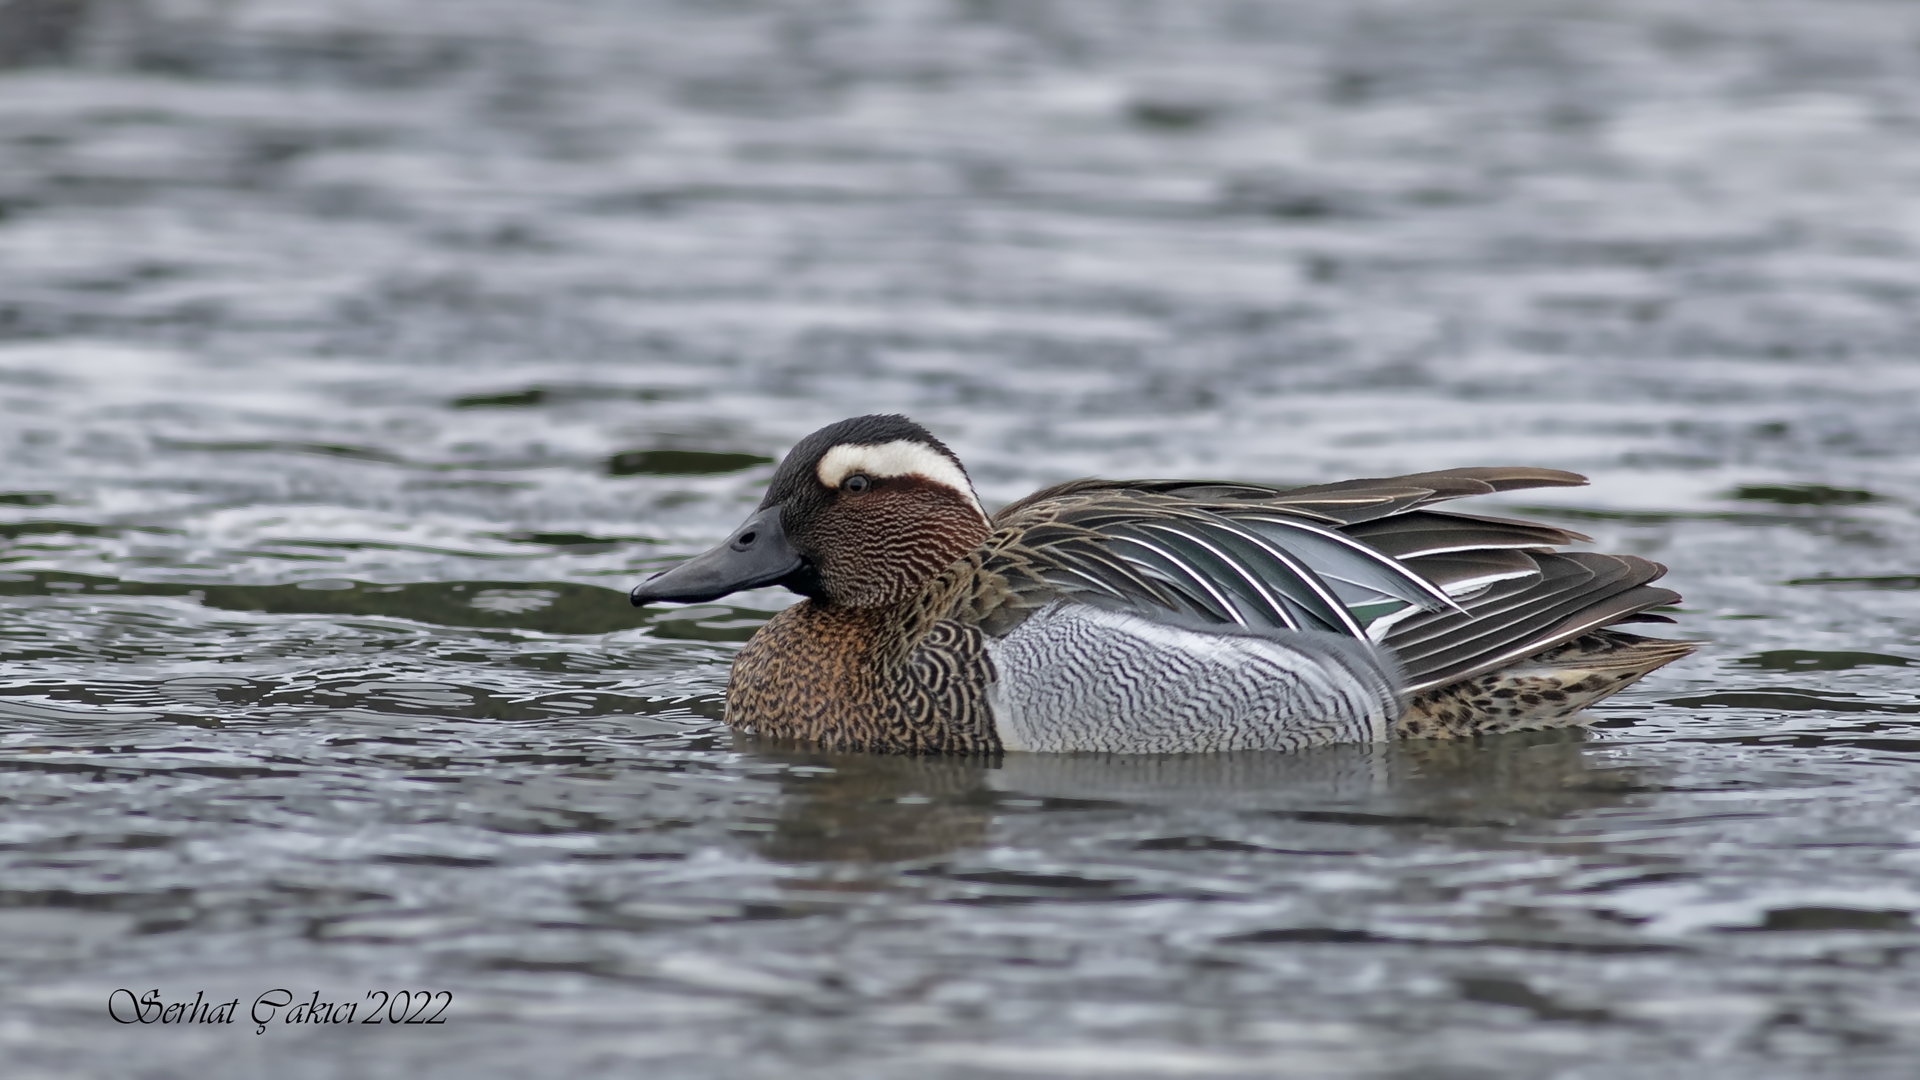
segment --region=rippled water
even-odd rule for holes
[[[0,1057],[7,1076],[1776,1077],[1913,1075],[1920,1039],[1920,6],[1889,2],[891,2],[0,0]],[[951,441],[992,501],[1075,475],[1217,475],[1288,483],[1492,462],[1580,469],[1594,486],[1505,502],[1671,565],[1682,633],[1713,645],[1618,697],[1592,733],[1197,759],[923,760],[784,752],[734,738],[718,720],[728,659],[781,596],[637,614],[622,590],[736,523],[791,440],[846,414],[903,409]],[[269,989],[342,1004],[401,989],[451,992],[441,1026],[252,1026],[243,1013]],[[106,1013],[114,989],[241,1004],[234,1026],[116,1025]]]

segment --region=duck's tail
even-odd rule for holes
[[[1580,726],[1589,719],[1580,715],[1583,709],[1619,691],[1645,675],[1696,650],[1701,643],[1643,637],[1609,629],[1593,631],[1515,664],[1420,693],[1414,697],[1394,728],[1400,738],[1454,738],[1533,729]]]

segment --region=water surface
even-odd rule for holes
[[[1337,1077],[1910,1076],[1920,1048],[1920,123],[1920,8],[1892,1],[1620,2],[744,3],[10,0],[0,4],[0,1052],[11,1076]],[[1666,563],[1685,600],[1672,633],[1713,643],[1605,705],[1593,732],[1217,758],[936,760],[819,754],[736,739],[719,721],[728,660],[783,595],[636,613],[622,595],[640,576],[717,540],[752,507],[784,447],[830,420],[906,410],[955,446],[991,503],[1079,474],[1302,481],[1514,462],[1583,471],[1592,487],[1489,499]],[[118,1026],[105,1015],[114,989],[242,1003],[276,987],[342,1004],[381,991],[451,991],[442,1026]]]

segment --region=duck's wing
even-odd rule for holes
[[[995,524],[1013,524],[1035,513],[1050,514],[1060,504],[1090,497],[1159,496],[1205,507],[1245,505],[1282,510],[1336,524],[1349,525],[1402,513],[1419,507],[1462,497],[1538,487],[1586,485],[1587,479],[1578,473],[1534,467],[1470,467],[1385,478],[1355,479],[1328,484],[1289,488],[1230,481],[1180,480],[1076,480],[1038,491],[1003,508],[995,517]],[[1566,538],[1559,543],[1587,537],[1558,530]]]
[[[1379,628],[1374,640],[1391,648],[1401,662],[1409,692],[1418,693],[1505,666],[1547,650],[1590,631],[1635,618],[1648,609],[1677,602],[1680,594],[1649,584],[1665,574],[1665,566],[1638,557],[1584,552],[1564,553],[1520,553],[1535,564],[1533,572],[1489,584],[1464,601],[1460,611],[1411,612],[1403,619]]]
[[[1499,491],[1584,484],[1584,477],[1555,470],[1513,467],[1459,469],[1290,489],[1210,481],[1077,481],[1037,493],[1000,511],[981,567],[1005,586],[985,628],[1002,631],[1049,602],[1064,600],[1255,630],[1321,630],[1390,646],[1414,692],[1472,676],[1677,599],[1677,594],[1647,585],[1665,571],[1657,563],[1626,556],[1555,553],[1552,548],[1588,538],[1550,525],[1432,510],[1436,502]]]
[[[1000,512],[984,569],[1008,585],[1011,617],[1061,598],[1147,614],[1162,611],[1243,628],[1324,630],[1360,638],[1371,619],[1399,609],[1446,610],[1454,606],[1442,590],[1389,555],[1345,535],[1338,520],[1273,504],[1274,490],[1238,485],[1179,485],[1166,482],[1082,483],[1049,491]]]

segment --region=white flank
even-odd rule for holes
[[[821,483],[829,488],[838,488],[847,477],[857,473],[876,479],[915,476],[949,487],[967,498],[982,517],[986,515],[965,472],[949,458],[930,447],[910,440],[897,440],[877,445],[841,444],[830,449],[819,461],[816,472]]]

